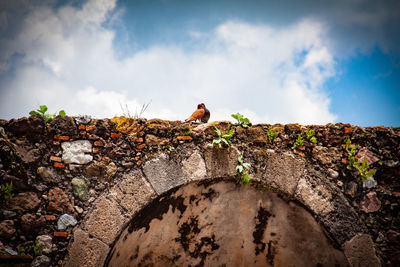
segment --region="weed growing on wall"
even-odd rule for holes
[[[243,128],[251,128],[251,123],[249,119],[244,117],[242,114],[238,113],[230,115],[235,119],[237,120],[237,125]]]
[[[217,138],[213,140],[213,146],[220,149],[224,147],[228,147],[231,145],[232,141],[230,140],[233,136],[234,134],[234,130],[229,127],[225,132],[223,135],[222,133],[218,128],[214,127],[216,132],[218,136]]]
[[[5,199],[3,200],[6,200],[12,197],[13,197],[14,194],[12,193],[13,187],[12,180],[10,183],[6,183],[1,185],[0,188],[1,197]]]
[[[270,143],[271,143],[278,137],[279,133],[275,131],[271,128],[269,128],[267,132],[267,136]]]
[[[56,116],[55,114],[50,114],[46,113],[48,109],[46,105],[41,105],[38,110],[33,110],[30,112],[28,113],[31,115],[38,115],[42,116],[46,123],[47,123],[53,120]],[[58,115],[63,117],[67,115],[66,114],[64,110],[60,110]]]
[[[251,166],[251,164],[249,163],[244,162],[243,155],[240,155],[238,158],[238,164],[236,167],[237,174],[238,178],[238,182],[243,185],[246,185],[250,183],[251,179],[249,176],[249,169]]]

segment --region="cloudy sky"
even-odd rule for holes
[[[400,2],[395,0],[376,1],[370,0],[303,1],[293,0],[276,1],[260,0],[90,0],[84,1],[30,0],[0,0],[0,118],[7,119],[25,116],[40,105],[46,104],[53,113],[63,108],[68,115],[86,114],[99,118],[134,113],[144,104],[150,103],[143,117],[176,120],[183,120],[191,114],[199,103],[204,102],[211,111],[211,120],[232,120],[230,114],[240,112],[255,123],[282,123],[321,124],[343,122],[364,126],[384,125],[400,127]]]

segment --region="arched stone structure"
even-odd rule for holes
[[[99,266],[103,265],[112,245],[124,230],[135,214],[139,214],[142,209],[156,198],[161,196],[170,190],[176,190],[196,181],[210,181],[222,179],[235,179],[237,160],[240,153],[237,147],[232,146],[228,149],[218,150],[209,145],[198,147],[194,145],[187,145],[172,153],[163,153],[143,163],[143,171],[135,170],[124,176],[107,192],[100,196],[92,210],[74,231],[74,237],[70,244],[66,266]],[[363,232],[364,228],[353,209],[339,190],[330,182],[328,177],[312,169],[306,168],[305,160],[289,152],[279,153],[268,149],[262,156],[262,162],[253,162],[252,176],[253,182],[269,194],[269,191],[277,192],[286,198],[294,200],[304,205],[313,214],[314,218],[322,223],[327,231],[329,236],[336,245],[343,246],[346,241]],[[375,256],[375,265],[380,263]],[[137,223],[142,223],[139,218]],[[253,159],[257,157],[248,157]]]

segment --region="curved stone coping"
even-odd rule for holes
[[[192,149],[184,148],[184,155],[178,153],[162,154],[143,163],[143,171],[135,170],[123,176],[120,181],[107,192],[99,197],[91,211],[74,231],[74,237],[69,246],[69,254],[66,259],[66,266],[98,266],[103,263],[110,247],[130,219],[135,214],[156,197],[170,190],[194,181],[211,180],[222,177],[235,179],[236,173],[237,158],[241,153],[236,147],[232,146],[228,149],[221,150],[215,149],[211,145],[207,145],[201,149],[194,147]],[[273,188],[301,203],[312,212],[315,217],[323,223],[329,234],[339,245],[343,245],[345,241],[349,240],[357,234],[365,232],[365,227],[360,222],[356,213],[347,201],[339,189],[322,174],[307,167],[305,160],[289,152],[277,153],[272,150],[267,150],[264,162],[252,165],[252,170],[250,176],[264,188]]]

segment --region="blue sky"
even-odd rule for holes
[[[211,111],[211,120],[231,120],[230,114],[240,112],[256,123],[283,123],[320,124],[342,122],[365,126],[383,125],[400,127],[400,37],[398,33],[400,26],[400,3],[396,1],[345,0],[339,1],[301,1],[289,0],[279,1],[245,0],[203,1],[197,0],[183,1],[171,0],[111,1],[107,0],[70,1],[0,0],[0,118],[8,119],[25,116],[38,105],[46,104],[52,113],[64,108],[69,115],[87,114],[96,117],[111,117],[125,113],[121,106],[127,106],[132,116],[143,104],[151,102],[143,117],[182,120],[191,114],[198,103],[205,102]]]

